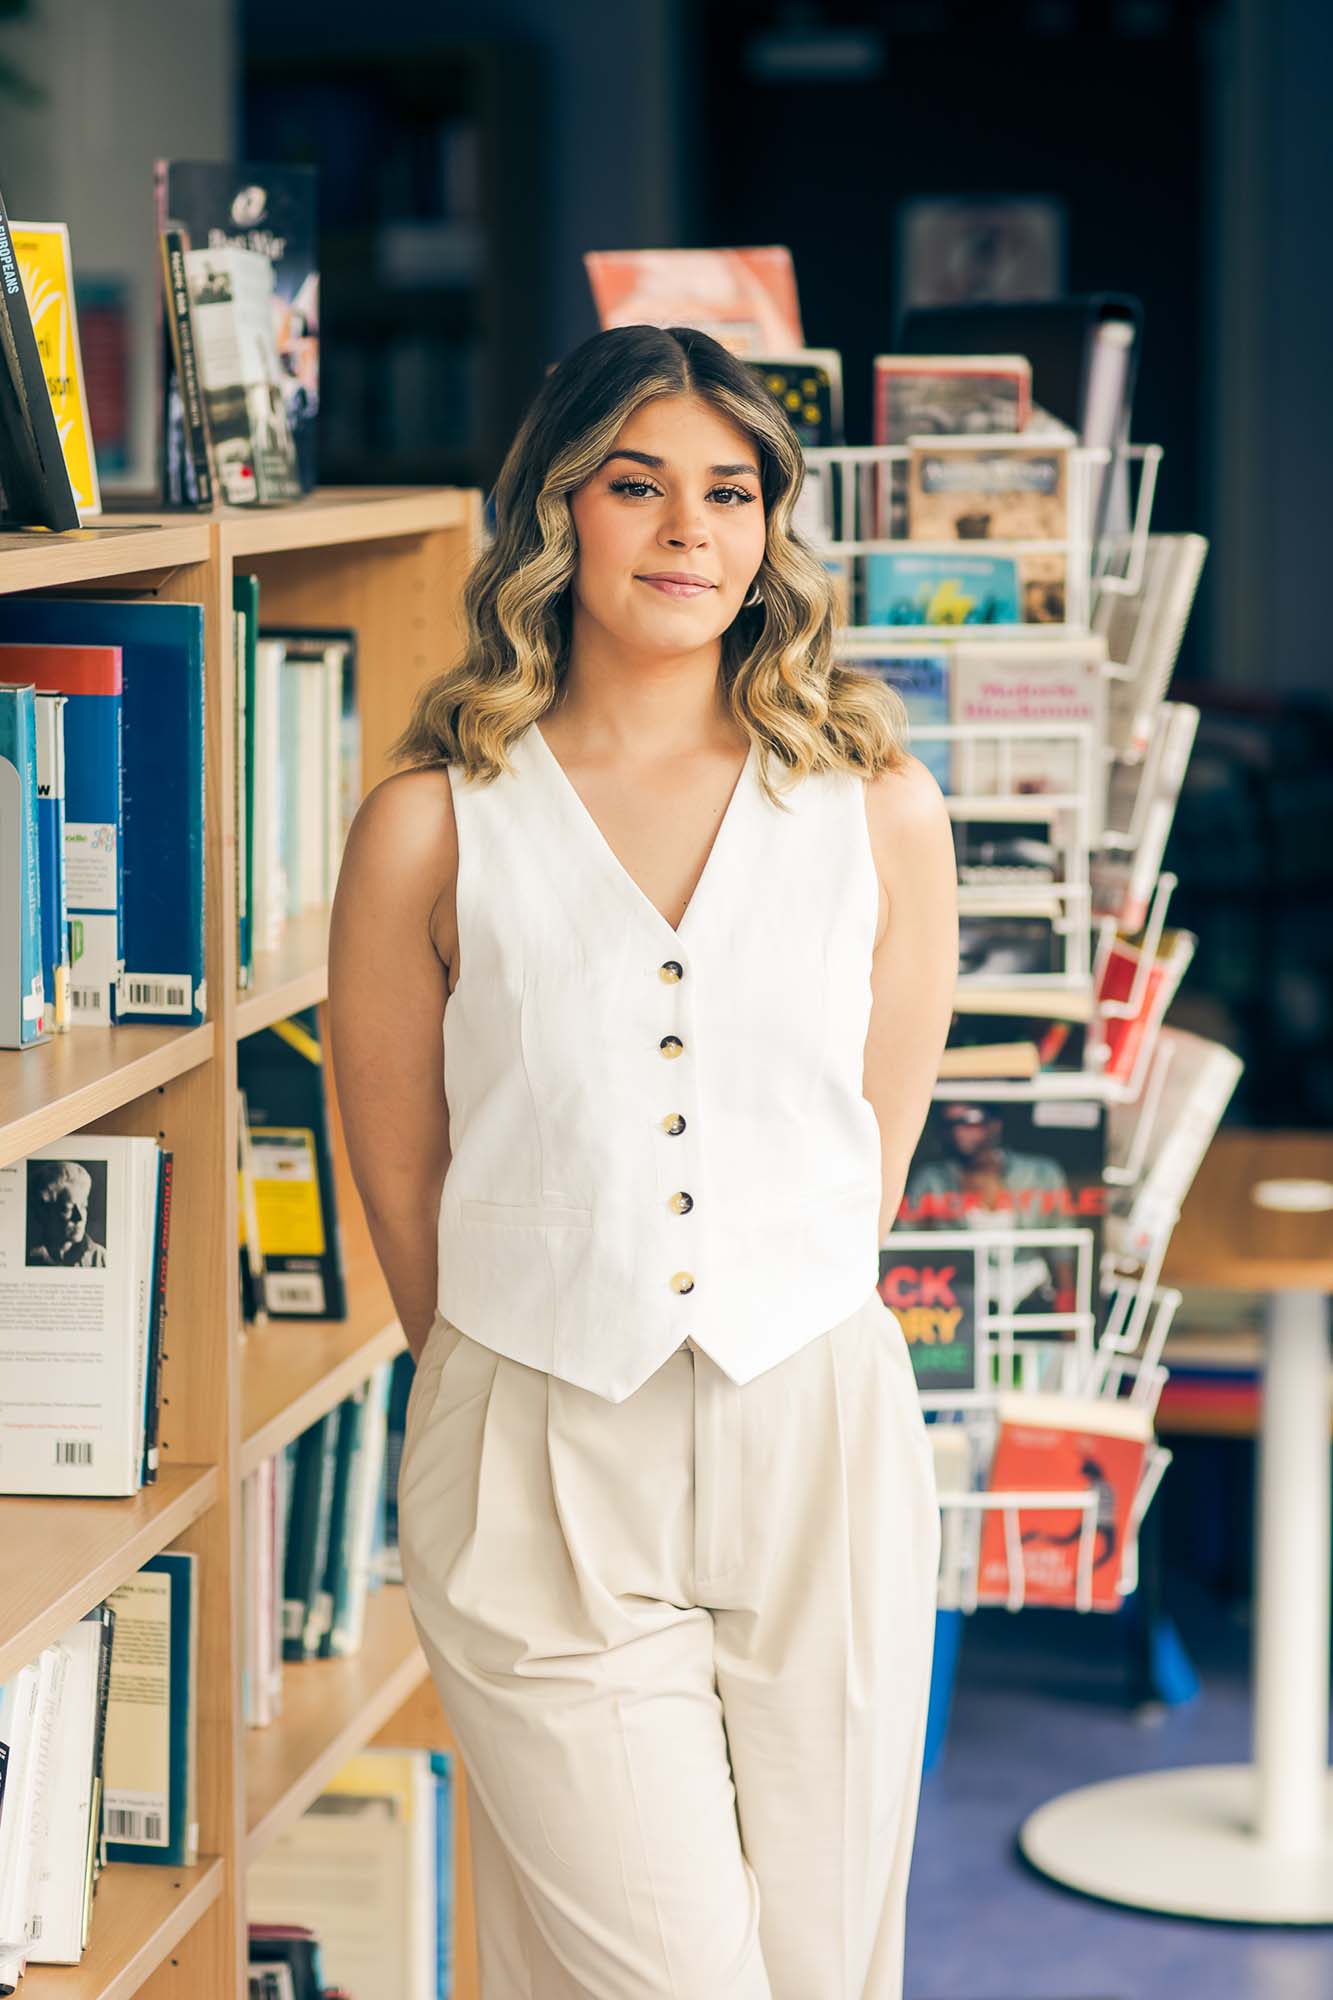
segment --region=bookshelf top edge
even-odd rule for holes
[[[280,553],[468,527],[479,510],[481,497],[476,489],[444,487],[395,487],[387,488],[321,488],[291,505],[260,510],[228,510],[214,515],[221,551],[231,557]]]
[[[0,595],[88,582],[206,562],[211,551],[207,522],[107,516],[96,524],[68,533],[0,532]]]

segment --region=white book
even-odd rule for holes
[[[413,1826],[393,1796],[344,1794],[330,1810],[310,1811],[268,1845],[247,1871],[246,1898],[250,1921],[297,1922],[318,1932],[324,1980],[353,1994],[396,1995],[402,2000],[433,2000],[434,1984],[423,1991],[417,1971],[414,1918]]]
[[[1093,628],[1106,638],[1110,661],[1127,670],[1127,677],[1112,682],[1108,720],[1108,738],[1115,756],[1142,757],[1151,738],[1157,707],[1167,694],[1209,545],[1205,538],[1196,534],[1149,535],[1140,590],[1133,595],[1100,591],[1093,614]],[[1118,572],[1128,554],[1127,541],[1114,549],[1112,567]]]
[[[280,679],[284,650],[281,642],[260,638],[256,645],[255,682],[255,712],[251,720],[254,737],[254,827],[252,937],[255,951],[274,950],[280,941],[287,905],[287,891],[280,844],[280,745],[279,708]]]
[[[148,1137],[73,1132],[0,1169],[0,1301],[0,1493],[126,1496],[140,1489],[146,1340],[140,1288],[142,1266],[151,1259],[151,1234],[146,1250],[142,1192],[146,1163],[155,1161],[157,1141]]]
[[[974,796],[1076,792],[1081,759],[1070,736],[986,736],[985,725],[1086,726],[1090,732],[1089,780],[1091,840],[1099,838],[1105,809],[1107,681],[1105,673],[1106,645],[1101,635],[1087,634],[1072,638],[1015,638],[955,642],[950,649],[949,687],[952,724],[973,727],[981,733],[953,739],[951,783],[954,793]]]
[[[93,1805],[93,1787],[99,1672],[104,1630],[100,1619],[87,1617],[63,1633],[60,1644],[68,1656],[58,1730],[52,1745],[50,1799],[43,1845],[38,1850],[34,1884],[35,1936],[27,1957],[31,1963],[78,1964],[83,1948],[84,1891]]]
[[[348,1590],[343,1616],[335,1623],[330,1641],[335,1656],[347,1656],[359,1650],[363,1639],[372,1560],[373,1537],[384,1473],[387,1433],[389,1392],[392,1363],[382,1363],[370,1376],[361,1451],[357,1454],[349,1503],[351,1529],[348,1552]]]
[[[343,735],[343,683],[348,647],[342,643],[329,645],[325,650],[323,662],[324,728],[323,752],[324,846],[320,902],[326,906],[332,903],[340,866],[343,843]]]
[[[25,1958],[34,1939],[38,1860],[45,1842],[49,1814],[52,1753],[58,1730],[69,1654],[60,1644],[45,1646],[35,1663],[18,1675],[14,1708],[6,1716],[0,1695],[0,1741],[10,1740],[6,1777],[3,1822],[13,1821],[12,1839],[0,1839],[0,1950]]]
[[[1107,1249],[1125,1257],[1143,1259],[1170,1230],[1216,1132],[1244,1068],[1242,1059],[1224,1046],[1180,1028],[1163,1025],[1158,1040],[1170,1050],[1162,1091],[1149,1134],[1142,1180],[1129,1197],[1127,1214],[1108,1218]],[[1114,1156],[1124,1158],[1128,1148],[1128,1128],[1139,1114],[1140,1106],[1111,1104],[1108,1115],[1108,1140]]]

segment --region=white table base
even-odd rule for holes
[[[1053,1800],[1031,1815],[1020,1830],[1019,1847],[1036,1868],[1070,1887],[1129,1906],[1189,1916],[1254,1923],[1333,1924],[1333,1780],[1329,1773],[1330,1467],[1328,1307],[1322,1292],[1282,1291],[1268,1301],[1265,1373],[1257,1466],[1253,1766],[1196,1766],[1096,1784]]]

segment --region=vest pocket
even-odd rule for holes
[[[553,1203],[530,1205],[502,1204],[479,1200],[463,1199],[459,1205],[460,1220],[465,1223],[495,1224],[513,1227],[562,1227],[591,1228],[592,1212],[590,1207]]]

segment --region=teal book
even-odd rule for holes
[[[198,1626],[197,1557],[191,1552],[165,1549],[108,1595],[115,1617],[104,1755],[104,1811],[107,1859],[179,1867],[193,1865],[198,1857],[196,1710]]]
[[[42,1040],[48,1031],[42,957],[38,785],[35,696],[31,684],[0,684],[0,1047],[20,1048]]]
[[[335,1460],[328,1526],[328,1545],[318,1606],[314,1652],[320,1658],[332,1658],[334,1630],[342,1607],[346,1604],[350,1571],[350,1550],[353,1521],[352,1502],[360,1453],[363,1449],[369,1385],[364,1381],[338,1407]]]

